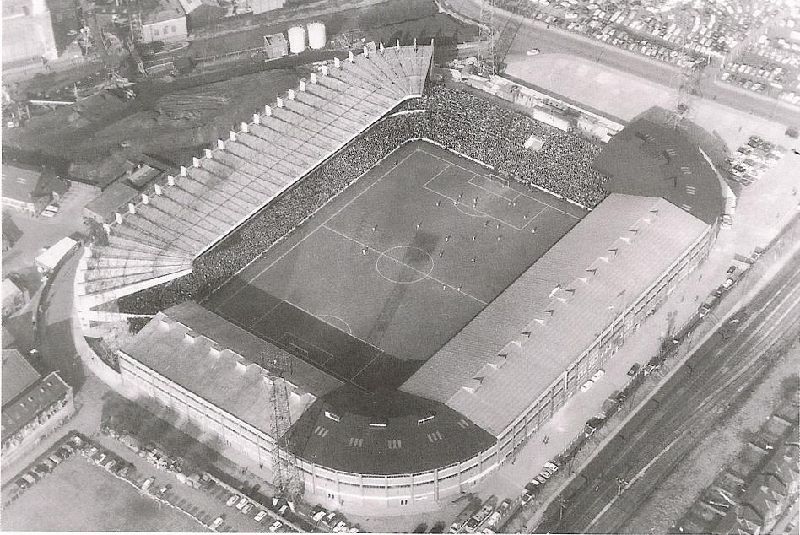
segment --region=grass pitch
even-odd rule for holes
[[[287,237],[263,253],[211,297],[206,306],[226,319],[314,364],[337,377],[368,390],[397,387],[401,383],[558,240],[585,214],[582,210],[552,196],[492,178],[490,170],[432,144],[419,141],[402,146],[348,188]]]

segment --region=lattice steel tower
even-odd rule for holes
[[[298,467],[296,457],[292,454],[289,446],[288,433],[292,425],[289,398],[290,394],[286,378],[291,372],[288,356],[282,354],[275,357],[271,357],[263,360],[269,363],[270,370],[273,374],[272,380],[271,401],[273,408],[273,435],[275,439],[275,446],[273,450],[273,483],[280,492],[291,500],[303,494],[303,480]]]
[[[485,42],[486,48],[482,50],[480,58],[483,72],[490,75],[495,75],[497,71],[495,46],[496,34],[494,16],[495,0],[481,0],[481,7],[479,25],[479,41],[482,47]]]

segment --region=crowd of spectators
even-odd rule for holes
[[[541,187],[585,206],[594,206],[605,196],[602,186],[604,177],[590,166],[600,148],[589,141],[536,121],[522,113],[512,111],[466,90],[435,85],[421,98],[405,102],[399,110],[418,112],[391,115],[378,122],[308,174],[294,186],[275,199],[237,230],[195,260],[192,273],[179,279],[120,298],[118,304],[121,311],[140,314],[152,314],[188,299],[202,300],[258,255],[300,224],[333,196],[340,192],[403,143],[416,138],[428,138],[450,149],[490,165],[500,174],[528,185]],[[537,152],[526,148],[524,143],[532,135],[545,142]]]

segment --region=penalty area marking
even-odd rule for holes
[[[317,315],[318,318],[332,326],[341,330],[343,330],[336,324],[338,323],[342,324],[346,329],[347,334],[353,337],[353,332],[348,322],[338,316],[325,314]]]

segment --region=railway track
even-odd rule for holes
[[[537,532],[618,532],[672,470],[697,444],[714,424],[725,418],[732,401],[754,385],[775,360],[787,338],[795,338],[800,330],[800,273],[790,273],[787,278],[784,274],[759,294],[748,307],[748,318],[738,315],[738,330],[726,339],[718,333],[703,344],[658,393],[655,397],[646,403],[618,434],[579,475],[577,483],[569,486],[544,514],[544,520],[537,528]]]

